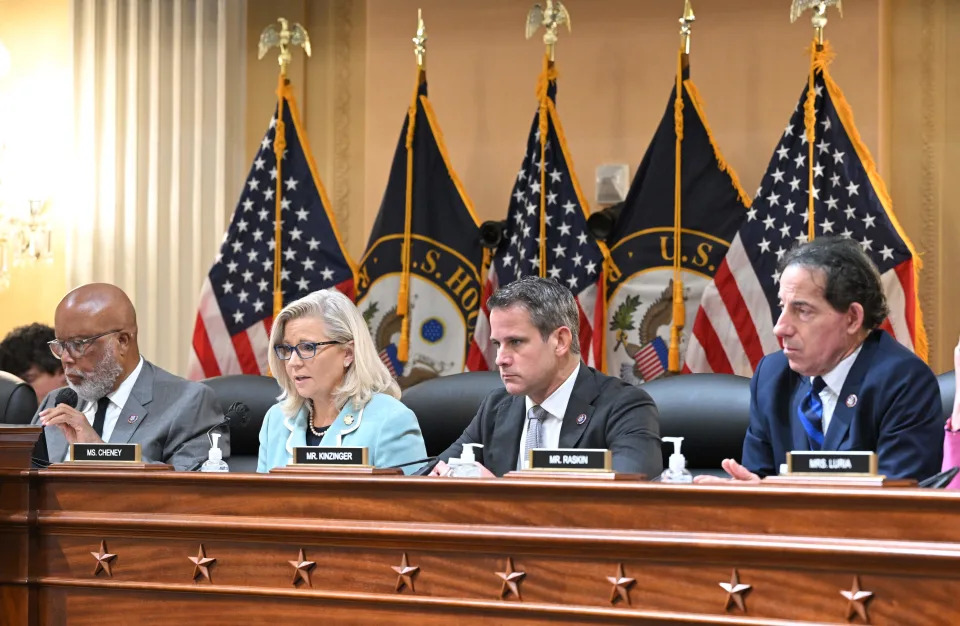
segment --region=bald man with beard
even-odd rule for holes
[[[79,287],[68,293],[59,304],[55,313],[55,340],[50,343],[51,350],[61,361],[68,385],[81,398],[77,409],[65,404],[54,405],[58,390],[47,394],[32,422],[45,428],[35,455],[54,463],[65,460],[71,443],[140,443],[143,461],[172,464],[177,470],[191,470],[206,458],[209,445],[205,432],[222,420],[214,393],[206,386],[180,378],[143,359],[138,349],[136,312],[127,295],[115,285],[96,283]],[[224,433],[220,446],[229,456],[229,433]]]

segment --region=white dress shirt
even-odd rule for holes
[[[117,389],[105,396],[110,399],[105,415],[102,437],[104,442],[110,442],[110,438],[118,420],[122,409],[125,404],[140,373],[144,362],[141,356],[137,366],[117,388]],[[97,402],[87,402],[82,412],[92,427],[94,423],[97,409]],[[65,460],[69,459],[69,445],[68,447]]]
[[[823,432],[826,434],[846,379],[854,363],[862,348],[862,343],[855,351],[842,360],[829,372],[822,376],[825,386],[819,395],[823,406]],[[809,379],[812,386],[813,377]]]
[[[559,438],[563,420],[576,379],[582,365],[578,365],[569,376],[540,406],[546,413],[542,423],[541,440],[543,448],[557,448],[559,444]],[[524,456],[529,410],[537,404],[529,397],[525,396],[525,410],[523,426],[521,433],[518,466],[526,468],[529,462]]]

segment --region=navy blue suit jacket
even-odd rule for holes
[[[879,473],[888,477],[923,479],[941,471],[943,424],[939,387],[935,376],[926,364],[884,331],[875,330],[868,337],[848,374],[824,439],[823,450],[855,450],[878,452]],[[798,405],[810,388],[800,375],[790,369],[783,352],[765,356],[758,365],[751,382],[750,422],[743,445],[743,465],[761,476],[774,475],[790,450],[809,450],[807,436],[797,416]]]

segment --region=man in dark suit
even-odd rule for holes
[[[938,382],[926,364],[879,327],[887,317],[888,310],[878,270],[855,241],[826,236],[790,250],[781,262],[779,283],[782,312],[774,328],[784,350],[762,358],[751,381],[750,423],[744,441],[742,466],[729,458],[722,465],[734,479],[756,482],[762,477],[776,473],[790,450],[850,450],[877,451],[880,473],[889,477],[923,479],[940,471],[944,428]],[[711,482],[708,478],[698,477],[698,482]]]
[[[122,290],[110,284],[88,284],[69,292],[58,306],[55,315],[56,339],[50,342],[50,349],[61,361],[68,384],[80,398],[78,408],[55,402],[59,389],[49,392],[31,423],[45,426],[34,456],[55,463],[64,461],[70,443],[140,443],[143,461],[169,463],[179,470],[191,469],[206,458],[209,444],[205,435],[208,429],[220,422],[222,416],[212,390],[201,384],[187,381],[165,371],[142,358],[137,345],[137,323],[133,305]],[[229,454],[229,435],[225,432],[220,444],[226,458]]]
[[[499,476],[523,466],[529,450],[535,448],[600,448],[612,450],[613,469],[618,472],[641,473],[653,478],[663,471],[657,408],[646,392],[596,371],[580,362],[579,310],[571,292],[553,280],[530,277],[513,282],[497,291],[488,301],[491,341],[497,349],[496,360],[505,389],[494,391],[486,397],[475,417],[457,441],[441,454],[432,475],[443,475],[447,470],[446,460],[460,455],[464,443],[480,443],[486,474]]]

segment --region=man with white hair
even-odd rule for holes
[[[143,461],[172,464],[177,470],[190,470],[206,459],[209,445],[205,433],[222,419],[215,395],[208,387],[174,376],[142,358],[138,350],[136,313],[127,295],[115,285],[97,283],[81,286],[68,293],[58,305],[55,315],[55,339],[49,343],[51,351],[61,360],[68,385],[80,398],[78,407],[55,402],[60,389],[49,392],[31,423],[45,427],[37,455],[53,462],[64,461],[71,443],[140,443]],[[229,433],[225,432],[220,444],[225,456],[229,456]]]

